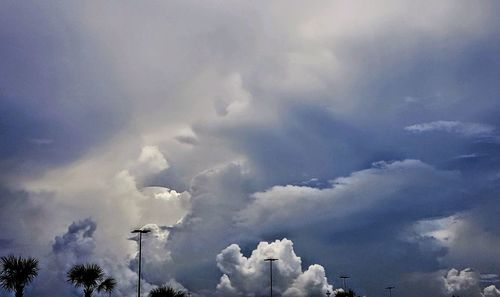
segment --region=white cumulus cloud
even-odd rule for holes
[[[327,290],[332,291],[332,286],[328,284],[324,268],[320,265],[316,264],[312,265],[306,270],[302,272],[302,263],[301,258],[296,255],[293,248],[293,242],[285,238],[270,243],[266,242],[260,242],[255,250],[251,253],[250,257],[246,257],[241,253],[241,249],[237,244],[233,244],[224,249],[216,256],[217,265],[223,274],[217,286],[217,293],[224,296],[253,296],[266,295],[270,288],[269,286],[270,264],[264,260],[270,257],[279,259],[273,263],[273,290],[284,296],[296,297],[307,296],[323,296]]]
[[[500,296],[500,290],[497,289],[495,285],[491,285],[483,289],[483,293],[484,297],[496,297]]]
[[[136,164],[133,170],[137,175],[141,175],[154,174],[162,171],[169,168],[169,164],[162,153],[157,146],[144,146],[142,149]]]
[[[468,268],[462,270],[458,270],[454,268],[451,268],[442,279],[443,283],[444,292],[449,295],[467,296],[482,297],[496,297],[500,296],[500,292],[495,285],[491,285],[481,289],[480,282],[480,274],[472,269]]]

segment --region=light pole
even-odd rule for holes
[[[272,297],[273,291],[272,274],[272,264],[273,262],[278,260],[278,259],[270,257],[268,258],[267,258],[263,261],[268,261],[270,264],[270,297]]]
[[[342,275],[338,277],[341,278],[343,282],[343,288],[346,293],[347,291],[346,280],[350,278],[351,277],[346,275]]]
[[[139,233],[139,259],[138,278],[138,291],[137,296],[140,297],[141,276],[141,261],[142,255],[141,257],[142,249],[142,234],[144,233],[148,233],[152,230],[148,230],[136,229],[131,232],[132,233]]]
[[[396,288],[393,286],[389,286],[385,288],[385,289],[389,291],[389,297],[392,297],[392,289]]]

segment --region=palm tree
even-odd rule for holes
[[[84,297],[91,297],[95,290],[99,291],[97,292],[103,291],[108,292],[111,296],[111,293],[116,285],[116,281],[111,277],[105,278],[104,272],[100,266],[96,264],[80,264],[72,267],[67,273],[67,281],[71,283],[76,287],[83,287]]]
[[[38,260],[34,258],[28,258],[16,257],[12,255],[0,257],[0,262],[2,266],[2,270],[0,273],[0,283],[1,287],[9,291],[14,291],[16,297],[22,297],[24,294],[24,290],[25,286],[31,282],[38,274],[39,269],[38,266]]]
[[[148,296],[149,297],[187,297],[187,295],[185,291],[177,290],[169,286],[161,286],[159,287],[151,290]]]

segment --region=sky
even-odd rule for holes
[[[288,297],[320,296],[343,289],[339,275],[349,275],[348,286],[360,296],[387,297],[386,287],[392,285],[394,297],[439,296],[500,297],[500,83],[500,3],[493,1],[205,1],[1,1],[0,7],[0,255],[20,255],[40,259],[40,274],[26,290],[27,296],[82,296],[82,292],[65,282],[65,274],[73,264],[96,263],[119,282],[113,296],[136,296],[138,244],[131,230],[141,227],[152,231],[143,237],[142,286],[144,297],[154,287],[165,284],[191,292],[195,296],[269,296],[269,257],[278,258],[273,267],[274,295]]]

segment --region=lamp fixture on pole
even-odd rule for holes
[[[392,289],[396,288],[393,286],[389,286],[385,288],[385,289],[389,291],[389,297],[392,297]]]
[[[341,278],[343,283],[343,288],[346,293],[347,289],[346,280],[350,278],[351,277],[346,275],[342,275],[338,277]]]

